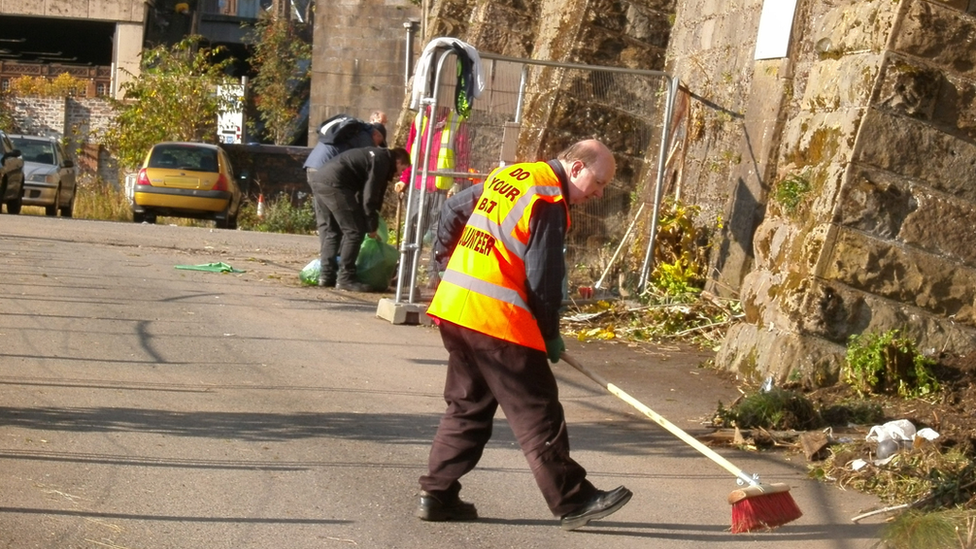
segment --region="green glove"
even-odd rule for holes
[[[553,364],[558,362],[563,351],[565,351],[565,345],[561,335],[557,335],[556,337],[545,341],[546,351],[548,358]]]

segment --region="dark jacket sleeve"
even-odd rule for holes
[[[531,236],[526,250],[525,261],[527,281],[528,304],[536,319],[544,339],[551,339],[559,335],[559,312],[563,298],[563,283],[566,273],[564,253],[567,214],[564,204],[538,201],[530,220]]]
[[[392,177],[392,173],[395,169],[392,152],[387,149],[375,148],[370,150],[372,160],[369,168],[368,177],[362,192],[362,202],[367,224],[367,232],[376,232],[379,222],[379,213],[382,207],[388,184]]]
[[[434,257],[440,271],[444,271],[455,248],[461,237],[463,230],[481,195],[484,187],[483,183],[473,186],[453,196],[444,202],[441,211],[437,231],[437,236],[433,249]]]
[[[326,162],[335,156],[340,152],[335,146],[331,144],[317,143],[307,158],[305,164],[302,166],[305,168],[320,169]]]

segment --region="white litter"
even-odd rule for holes
[[[916,434],[916,428],[910,421],[903,419],[889,422],[882,425],[873,426],[865,438],[867,442],[879,442],[887,440],[904,441],[913,441]]]

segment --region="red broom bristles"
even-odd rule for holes
[[[789,487],[783,484],[753,486],[735,491],[729,496],[729,500],[732,505],[732,533],[748,532],[759,529],[771,529],[795,520],[801,517],[802,513],[789,493]]]

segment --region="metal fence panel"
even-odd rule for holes
[[[473,101],[470,116],[459,125],[454,140],[455,163],[451,168],[438,171],[436,154],[415,155],[414,181],[426,174],[474,174],[454,178],[455,190],[466,188],[500,165],[555,158],[559,152],[580,139],[599,138],[614,152],[618,173],[601,198],[571,208],[572,228],[567,237],[568,288],[591,287],[604,276],[615,252],[626,239],[630,247],[621,254],[613,271],[640,275],[641,255],[628,231],[639,211],[644,217],[654,210],[663,172],[664,144],[676,81],[665,73],[534,61],[481,54],[486,86],[481,96]],[[422,100],[421,112],[434,114],[435,123],[455,107],[459,87],[457,58],[450,50],[442,55],[432,90]],[[408,280],[423,286],[431,273],[426,263],[430,240],[405,225],[401,276],[398,285],[398,299],[414,300]],[[421,208],[415,195],[403,220],[408,220]],[[432,197],[423,195],[423,201],[429,211]],[[431,139],[433,151],[438,145]]]

